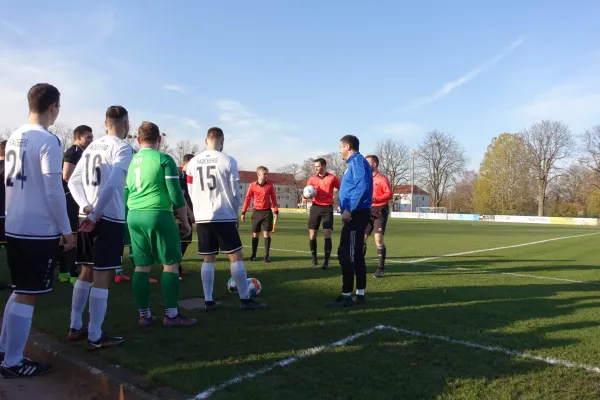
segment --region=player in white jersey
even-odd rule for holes
[[[51,366],[37,363],[22,356],[30,331],[35,301],[40,295],[51,291],[57,257],[59,253],[59,242],[62,235],[65,252],[75,247],[66,209],[66,202],[62,185],[62,146],[59,139],[47,130],[55,121],[59,113],[60,103],[60,93],[54,86],[47,84],[37,84],[28,91],[29,114],[28,123],[13,133],[7,141],[5,166],[7,258],[15,291],[6,304],[0,340],[0,375],[6,378],[37,376],[50,371]]]
[[[107,135],[93,141],[85,150],[68,183],[73,197],[80,207],[80,217],[79,234],[77,238],[77,264],[84,266],[73,291],[70,330],[68,337],[71,341],[81,340],[87,335],[87,349],[94,350],[124,344],[124,338],[110,336],[102,333],[102,325],[106,313],[109,284],[113,277],[114,271],[121,268],[124,242],[125,216],[124,190],[128,168],[134,153],[132,146],[123,140],[129,130],[129,122],[127,110],[120,106],[112,106],[107,109],[105,125],[107,129]],[[89,295],[90,320],[88,328],[83,327],[82,316]]]
[[[241,197],[239,189],[239,175],[237,163],[233,158],[222,153],[224,140],[223,131],[219,128],[209,128],[205,141],[207,150],[200,153],[190,160],[187,167],[187,178],[188,190],[193,206],[198,238],[198,254],[205,256],[201,272],[205,301],[205,311],[211,311],[216,309],[216,304],[212,296],[214,283],[214,266],[216,255],[220,252],[229,256],[231,275],[238,289],[241,302],[240,307],[244,309],[258,309],[265,308],[264,304],[258,303],[249,298],[248,292],[247,275],[243,262],[242,251],[243,246],[238,232],[238,212],[241,202]]]

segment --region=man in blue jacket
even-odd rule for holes
[[[337,307],[353,306],[352,292],[354,285],[354,278],[356,274],[356,300],[358,304],[365,304],[366,272],[365,256],[363,251],[365,230],[370,217],[372,203],[373,187],[372,170],[370,165],[359,151],[359,138],[348,134],[340,140],[340,154],[347,163],[347,169],[343,177],[338,195],[339,199],[339,210],[342,215],[342,227],[338,252],[338,259],[342,269],[343,278],[342,295],[327,304],[328,306]]]

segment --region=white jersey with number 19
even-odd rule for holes
[[[25,239],[54,239],[60,237],[61,233],[60,223],[53,216],[53,212],[49,203],[44,180],[44,174],[62,174],[62,146],[59,139],[40,125],[26,124],[21,127],[10,136],[7,142],[5,158],[6,213],[5,231],[7,236]]]
[[[238,218],[238,212],[241,201],[239,186],[239,175],[237,163],[233,158],[221,152],[213,150],[207,150],[197,155],[189,162],[186,170],[189,195],[193,205],[194,215],[197,223],[220,222],[236,222]]]
[[[125,223],[125,209],[124,196],[126,175],[134,153],[130,144],[115,136],[106,135],[92,142],[83,153],[69,181],[69,187],[76,201],[76,191],[71,185],[82,185],[84,193],[89,205],[96,208],[99,193],[104,191],[113,170],[118,169],[124,174],[117,184],[115,194],[103,210],[102,218],[112,222]],[[83,208],[88,204],[82,204],[78,202],[80,209],[80,216],[84,218]]]

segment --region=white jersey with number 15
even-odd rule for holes
[[[238,218],[238,212],[241,201],[239,186],[239,175],[237,163],[233,158],[221,152],[213,150],[207,150],[195,156],[188,164],[186,172],[189,193],[193,206],[196,223],[219,222],[235,222]]]

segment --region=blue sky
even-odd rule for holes
[[[105,107],[119,103],[129,109],[134,126],[146,119],[156,123],[175,140],[188,138],[202,143],[207,127],[222,126],[226,134],[226,150],[247,170],[263,163],[272,168],[325,152],[338,151],[338,138],[349,132],[361,138],[361,152],[369,153],[379,139],[394,138],[416,147],[426,132],[435,129],[452,133],[467,150],[472,168],[477,168],[492,137],[503,132],[515,132],[542,118],[561,119],[570,125],[575,134],[600,121],[600,1],[502,1],[301,1],[155,1],[53,2],[0,0],[0,129],[18,127],[27,116],[25,93],[34,82],[46,81],[57,85],[63,94],[60,120],[75,125],[85,123],[101,131]]]

